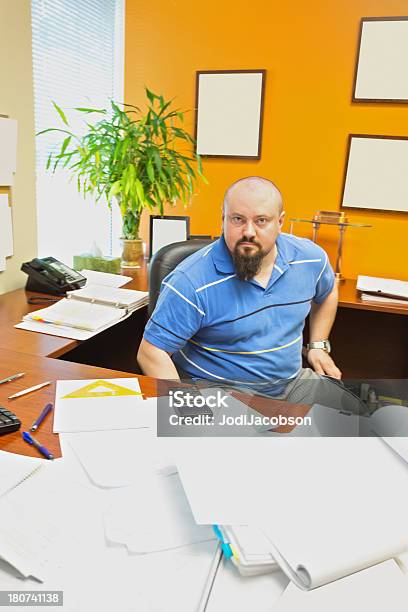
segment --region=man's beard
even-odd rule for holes
[[[266,254],[262,249],[260,244],[254,240],[247,239],[244,237],[236,243],[232,254],[235,267],[236,275],[239,280],[245,281],[253,279],[258,272],[260,268],[262,261]],[[248,242],[253,244],[258,247],[255,253],[252,254],[243,252],[239,249],[240,244]]]

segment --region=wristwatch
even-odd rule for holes
[[[321,349],[329,353],[331,352],[331,346],[329,340],[323,340],[319,341],[316,341],[308,343],[306,347],[308,349],[306,350],[315,349]]]

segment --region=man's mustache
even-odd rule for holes
[[[243,238],[239,240],[236,244],[236,248],[237,247],[241,244],[246,243],[250,243],[255,245],[261,248],[261,245],[255,240],[256,239],[243,237]]]

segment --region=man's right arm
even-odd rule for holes
[[[175,366],[169,354],[165,351],[155,346],[143,338],[140,345],[137,357],[137,360],[142,370],[145,375],[157,378],[169,380],[180,380],[179,375]]]

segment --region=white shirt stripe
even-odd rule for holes
[[[212,249],[214,245],[211,245],[205,252],[202,256],[202,257],[206,257],[208,254]]]
[[[275,268],[276,268],[282,275],[283,271],[275,262],[274,267]]]
[[[237,275],[233,274],[231,275],[213,282],[207,284],[197,289],[196,288],[196,293],[197,293],[211,286],[221,283],[230,279],[236,276]]]
[[[180,353],[184,358],[187,361],[191,364],[196,368],[205,373],[215,378],[222,380],[228,380],[223,377],[213,374],[210,372],[199,366],[187,357],[184,352],[180,349]]]
[[[275,381],[265,380],[265,376],[258,373],[262,380],[251,382],[253,381],[240,381],[229,379],[216,375],[201,367],[196,364],[196,363],[186,356],[184,352],[180,349],[179,351],[186,361],[201,371],[215,378],[229,382],[234,383],[241,384],[244,386],[249,386],[253,385],[257,386],[268,385],[274,385],[282,382],[286,380],[290,380],[297,377],[302,369],[302,367],[293,374],[287,378],[279,379]]]
[[[202,316],[205,316],[205,312],[200,309],[192,302],[171,285],[166,282],[164,280],[162,284],[168,287],[172,290],[184,300],[197,310]]]
[[[317,259],[297,260],[289,262],[289,265],[300,264],[308,263],[321,262],[321,258]]]
[[[316,284],[316,286],[319,281],[325,269],[328,262],[328,257],[326,254],[326,257],[324,265],[317,279]]]

